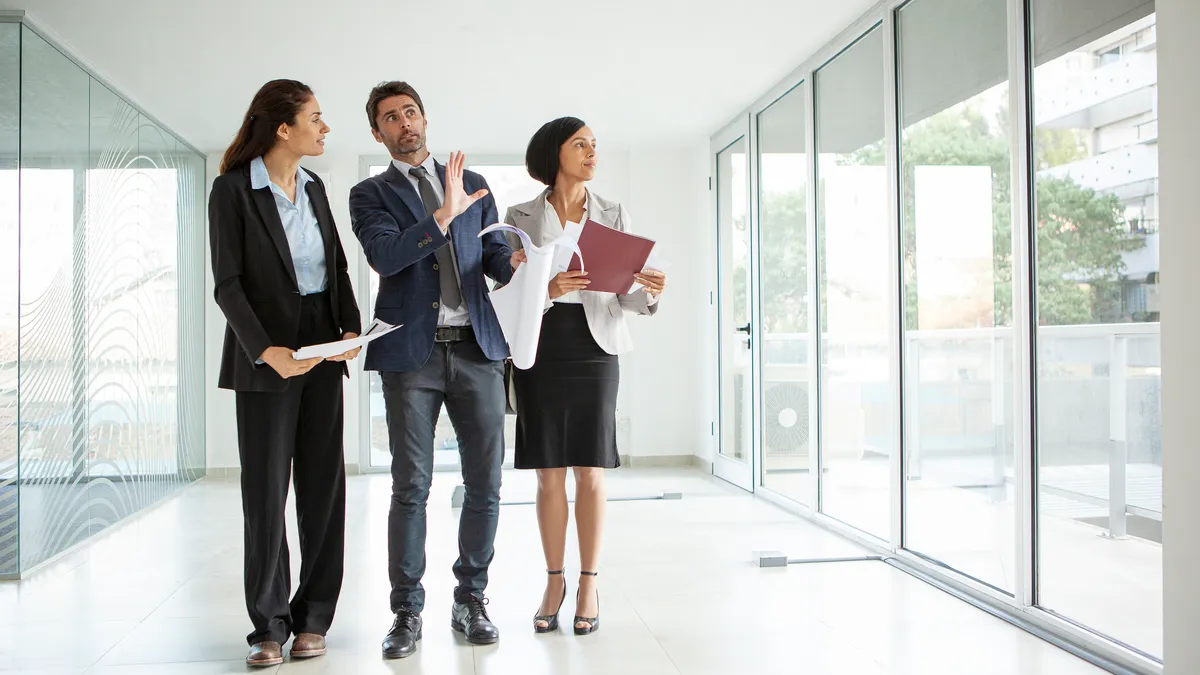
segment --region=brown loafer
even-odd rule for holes
[[[290,653],[293,658],[310,658],[324,655],[326,652],[326,645],[325,638],[320,635],[309,633],[300,633],[294,638]]]
[[[262,667],[279,665],[283,663],[282,648],[278,642],[270,641],[263,641],[252,646],[246,659],[247,666]]]

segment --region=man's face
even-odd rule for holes
[[[385,145],[393,156],[413,154],[425,148],[427,122],[415,101],[407,95],[399,95],[385,99],[379,103],[376,118],[376,128],[372,131],[376,140]]]

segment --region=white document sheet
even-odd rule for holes
[[[568,222],[564,229],[564,233],[561,237],[566,237],[576,243],[576,247],[573,248],[565,245],[555,247],[554,260],[554,274],[567,271],[573,256],[578,250],[577,243],[583,229],[583,224],[574,222]]]
[[[528,260],[519,266],[509,284],[490,292],[489,296],[508,345],[515,367],[524,370],[529,369],[535,362],[543,315],[548,297],[548,284],[557,273],[566,269],[573,255],[579,255],[582,262],[577,240],[581,227],[571,236],[570,230],[548,245],[539,248],[534,245],[526,232],[506,224],[496,224],[481,231],[480,237],[491,232],[500,231],[515,233],[521,240]]]
[[[376,318],[364,333],[360,336],[352,339],[307,346],[293,352],[293,360],[305,360],[318,357],[329,358],[340,355],[353,349],[362,347],[374,340],[402,327],[402,324],[393,326]]]
[[[659,252],[659,247],[655,246],[651,251],[643,269],[660,272],[667,275],[671,266],[670,262]],[[642,289],[642,285],[635,280],[627,294],[632,294]]]

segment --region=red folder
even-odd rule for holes
[[[585,290],[622,294],[628,293],[635,282],[635,275],[642,271],[655,244],[653,240],[626,233],[603,225],[589,219],[585,224],[578,239],[579,248],[583,256],[589,284]],[[580,257],[573,254],[568,270],[581,270]]]

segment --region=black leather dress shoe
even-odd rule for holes
[[[467,641],[473,644],[487,645],[496,643],[499,639],[499,631],[489,618],[486,611],[486,598],[469,597],[464,603],[455,602],[452,611],[452,626],[454,630],[465,634]]]
[[[402,610],[396,613],[393,625],[382,644],[382,653],[384,658],[391,659],[403,658],[411,655],[416,652],[417,642],[421,639],[422,627],[422,621],[419,615],[407,610]]]

